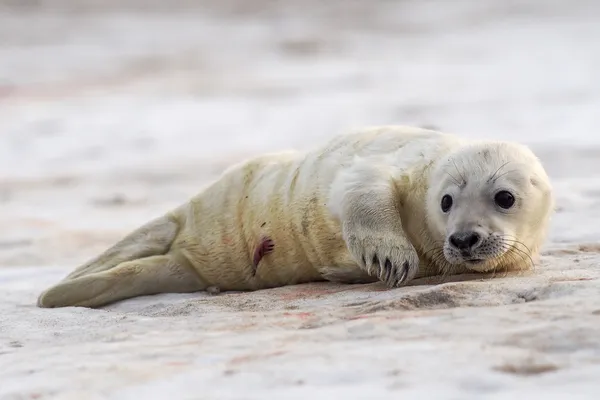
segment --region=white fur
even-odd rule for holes
[[[73,305],[96,306],[127,297],[168,291],[223,290],[251,290],[325,279],[342,282],[368,282],[378,279],[393,287],[404,285],[415,277],[447,273],[529,268],[544,238],[553,203],[549,181],[539,161],[525,146],[504,142],[469,142],[452,135],[408,127],[381,127],[366,129],[340,136],[310,153],[286,152],[265,155],[231,167],[218,179],[185,204],[137,230],[93,260],[79,268],[63,281],[40,296],[39,305],[46,307]],[[483,240],[473,249],[469,259],[449,244],[450,234],[464,230],[477,232]],[[510,190],[518,200],[511,210],[502,210],[494,205],[494,194],[501,189]],[[253,264],[253,255],[266,236],[273,240],[274,251],[263,256],[258,266]],[[446,214],[440,208],[440,200],[446,194],[453,196],[455,205]]]
[[[463,257],[448,243],[448,238],[453,232],[469,230],[479,233],[483,238],[482,243],[474,252],[480,259],[494,259],[503,255],[513,246],[525,257],[535,255],[545,233],[550,213],[554,206],[549,179],[536,157],[527,147],[514,143],[479,141],[464,145],[439,161],[432,173],[427,199],[427,203],[429,228],[441,237],[445,237],[444,254],[447,261],[451,264],[459,264],[464,262]],[[515,205],[506,211],[493,203],[494,194],[505,189],[513,194],[516,200]],[[451,194],[454,200],[453,208],[447,214],[440,211],[440,200],[443,194]],[[493,262],[468,265],[469,270],[484,271],[494,268]]]

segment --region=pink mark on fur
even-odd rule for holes
[[[272,239],[268,237],[263,237],[258,245],[255,249],[253,257],[253,265],[256,271],[259,263],[265,255],[271,253],[274,249],[274,243]]]

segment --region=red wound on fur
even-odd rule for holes
[[[257,268],[260,261],[266,254],[271,253],[274,249],[274,244],[273,240],[267,237],[261,239],[259,245],[255,249],[253,257],[253,264],[255,269]]]

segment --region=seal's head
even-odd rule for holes
[[[483,272],[499,269],[523,269],[531,266],[538,255],[539,249],[545,237],[548,223],[553,209],[553,197],[549,179],[537,157],[525,146],[508,142],[480,142],[461,146],[433,165],[427,197],[427,224],[440,248],[446,265],[464,265],[467,269]]]

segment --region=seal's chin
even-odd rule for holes
[[[487,262],[491,260],[481,259],[465,259],[463,263],[467,269],[477,272],[486,272],[492,269],[494,265],[490,262]]]
[[[495,261],[502,254],[495,254],[487,256],[476,254],[463,254],[450,250],[445,250],[444,256],[449,264],[456,265],[462,265],[467,269],[476,272],[487,272],[493,269],[496,263]]]

